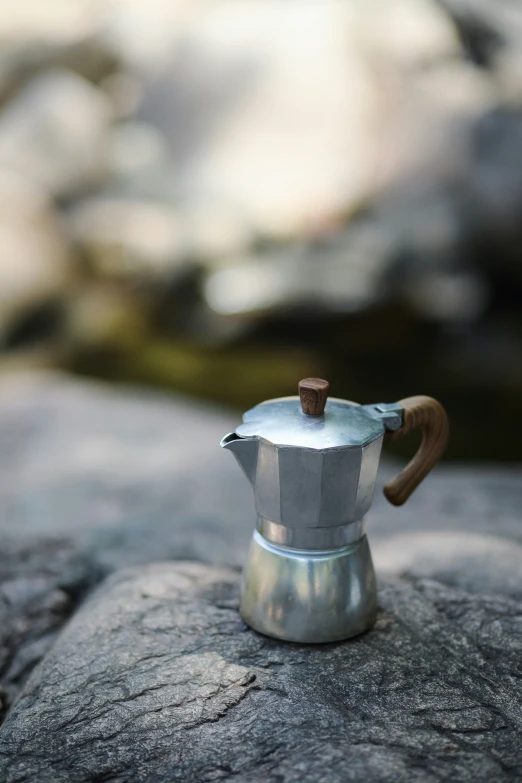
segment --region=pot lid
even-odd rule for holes
[[[356,403],[335,398],[327,399],[329,384],[321,379],[306,379],[299,384],[300,395],[273,399],[257,405],[244,414],[243,423],[235,430],[239,437],[256,437],[282,447],[293,447],[322,450],[356,447],[361,447],[382,436],[387,429],[396,429],[402,425],[402,410],[400,406],[383,404],[361,406]]]

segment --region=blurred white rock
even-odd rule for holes
[[[423,317],[437,321],[451,323],[472,323],[480,318],[485,311],[488,303],[488,291],[486,281],[477,271],[461,271],[457,270],[445,271],[441,269],[420,274],[407,281],[405,285],[405,298],[410,306]]]
[[[113,50],[129,71],[149,77],[159,72],[171,59],[173,51],[184,34],[186,27],[192,18],[199,17],[210,3],[206,0],[129,0],[105,0],[99,3],[100,39]]]
[[[125,122],[112,127],[109,141],[110,155],[109,161],[110,171],[117,176],[143,172],[157,167],[161,168],[168,160],[168,152],[165,141],[160,132],[152,126],[145,123],[135,122]]]
[[[252,245],[254,238],[253,232],[241,210],[227,209],[225,205],[210,202],[184,207],[182,219],[187,231],[188,252],[194,258],[205,262],[207,266],[218,266],[230,264],[230,259],[242,257]]]
[[[278,0],[252,0],[248,3],[226,0],[209,5],[187,24],[170,72],[150,86],[144,110],[156,115],[171,140],[175,162],[174,176],[178,197],[196,202],[211,199],[243,211],[248,222],[261,232],[275,236],[293,236],[325,216],[347,211],[371,193],[381,117],[382,97],[374,81],[369,65],[350,41],[346,4],[337,0],[306,0],[281,4]]]
[[[386,98],[386,112],[381,129],[381,146],[378,164],[378,188],[383,189],[412,177],[439,180],[469,167],[469,125],[481,114],[495,104],[495,84],[490,74],[475,67],[466,59],[454,25],[442,6],[430,0],[370,0],[364,3],[352,2],[353,33],[369,63]]]
[[[2,206],[0,213],[0,337],[14,320],[32,308],[65,294],[71,275],[69,251],[49,200],[43,190],[17,173],[0,168],[0,202]]]
[[[432,0],[349,0],[345,3],[347,10],[351,36],[357,40],[364,52],[377,63],[393,63],[395,68],[406,70],[457,55],[460,51],[460,47],[454,26],[448,16],[440,5]]]
[[[490,0],[312,0],[82,0],[74,4],[59,0],[47,10],[41,0],[19,0],[14,11],[0,18],[0,43],[5,43],[5,60],[22,73],[0,115],[0,163],[43,185],[55,197],[73,196],[65,205],[69,231],[99,277],[169,279],[188,259],[194,263],[193,278],[204,279],[196,320],[230,320],[301,308],[354,313],[394,296],[416,314],[444,324],[478,320],[488,304],[487,284],[477,271],[459,264],[463,233],[496,219],[499,233],[519,226],[520,178],[516,164],[519,141],[515,116],[497,117],[494,133],[483,143],[491,153],[473,153],[473,138],[478,118],[488,114],[500,96],[519,106],[521,99],[520,15],[510,0],[497,13]],[[477,68],[465,53],[447,5],[461,18],[478,19],[507,42],[492,49],[494,66]],[[92,77],[99,87],[67,69],[46,70],[49,62],[82,64],[64,53],[84,47],[90,57],[108,53],[112,67]],[[40,58],[45,70],[37,77],[30,77]]]
[[[170,143],[174,162],[172,177],[174,196],[182,202],[224,204],[241,212],[256,232],[277,239],[301,236],[315,226],[340,221],[384,188],[417,172],[436,176],[466,164],[468,124],[495,102],[491,78],[466,63],[454,25],[439,5],[431,0],[305,0],[281,4],[278,0],[220,0],[211,4],[202,3],[180,13],[170,64],[149,81],[141,111],[145,118],[159,124]]]
[[[96,197],[83,201],[68,213],[68,224],[71,238],[83,249],[97,273],[107,276],[131,280],[135,276],[155,277],[163,275],[172,270],[183,257],[184,241],[178,215],[172,207],[159,203],[103,197]]]
[[[249,316],[255,317],[268,312],[287,312],[293,308],[342,313],[359,311],[378,301],[382,293],[381,280],[391,264],[394,237],[384,231],[376,224],[362,224],[345,233],[335,234],[314,244],[298,246],[259,256],[247,256],[219,268],[210,269],[204,285],[204,294],[207,304],[214,312],[224,315]]]
[[[401,75],[395,72],[390,83],[389,95],[393,102],[393,110],[389,113],[386,131],[387,144],[383,145],[379,168],[381,189],[393,189],[399,183],[414,179],[434,183],[438,183],[457,176],[467,177],[470,165],[470,135],[472,123],[495,105],[495,92],[491,76],[479,71],[463,61],[452,60],[427,68]]]
[[[117,120],[128,119],[134,114],[143,97],[143,84],[139,77],[121,70],[117,70],[101,79],[99,86],[107,96],[111,104],[113,116]]]
[[[107,134],[107,152],[108,188],[110,192],[140,200],[168,201],[171,188],[171,160],[170,151],[162,133],[149,123],[128,120],[114,125]]]
[[[6,106],[0,115],[0,165],[8,166],[38,183],[54,195],[63,195],[81,187],[99,181],[106,169],[106,132],[111,120],[109,103],[101,91],[79,76],[70,71],[57,69],[45,72],[31,80]]]
[[[102,4],[97,0],[52,0],[18,0],[4,9],[0,16],[0,97],[2,101],[37,73],[52,67],[66,67],[88,79],[97,80],[113,65],[114,57],[101,38],[100,30],[103,14]]]
[[[96,0],[54,0],[47,2],[40,0],[18,0],[9,5],[0,16],[0,41],[5,42],[38,41],[44,43],[52,43],[60,41],[64,44],[68,44],[89,32],[94,31],[98,24],[101,3]]]

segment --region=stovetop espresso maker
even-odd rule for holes
[[[365,530],[365,516],[372,502],[383,438],[394,439],[417,427],[422,430],[422,442],[412,461],[384,487],[384,494],[393,505],[402,505],[440,458],[445,448],[449,430],[446,413],[438,401],[426,396],[411,397],[392,404],[363,405],[335,398],[327,399],[329,382],[309,377],[299,383],[299,395],[265,401],[243,414],[243,424],[222,439],[221,446],[231,450],[254,488],[257,524],[241,580],[240,613],[247,624],[265,635],[289,641],[312,643],[329,642],[355,636],[374,625],[377,604],[376,579]]]

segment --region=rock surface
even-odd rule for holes
[[[239,416],[185,400],[137,390],[118,390],[50,374],[4,378],[0,390],[0,584],[0,683],[5,688],[4,703],[10,705],[32,669],[53,642],[55,635],[90,587],[117,568],[167,559],[189,559],[241,567],[255,521],[251,489],[232,457],[218,448],[219,439],[238,424]],[[368,532],[377,569],[382,574],[434,578],[456,588],[518,599],[522,598],[522,531],[519,520],[522,492],[519,468],[439,467],[401,510],[389,506],[378,488],[400,466],[384,458],[373,507],[368,518]]]
[[[62,539],[51,539],[34,541],[25,545],[15,540],[2,537],[0,557],[0,668],[1,676],[0,703],[0,716],[14,699],[32,669],[52,646],[57,634],[76,606],[78,597],[84,594],[87,588],[101,578],[87,558],[82,558],[72,543]]]
[[[58,783],[159,781],[200,783],[217,780],[275,783],[367,781],[464,782],[512,781],[521,779],[522,692],[519,669],[522,650],[522,606],[505,598],[468,594],[428,580],[398,580],[384,585],[380,592],[380,612],[375,629],[354,641],[317,647],[279,643],[245,628],[237,612],[237,571],[195,564],[156,564],[124,570],[110,578],[75,616],[31,680],[4,724],[0,739],[2,779],[9,783],[38,780]]]
[[[67,538],[104,570],[171,557],[241,566],[254,523],[252,490],[232,457],[218,447],[220,439],[240,422],[240,414],[177,397],[136,389],[117,389],[52,373],[20,375],[3,379],[0,391],[0,535],[9,535],[26,544],[37,538]],[[522,504],[521,467],[438,466],[402,509],[388,505],[379,488],[401,465],[384,457],[372,508],[368,517],[368,532],[377,550],[383,541],[381,568],[395,569],[390,543],[394,536],[427,533],[455,541],[452,549],[466,548],[459,534],[489,541],[503,539],[513,544],[513,553],[522,542],[519,510]],[[434,562],[437,548],[432,537],[424,546]],[[447,542],[440,560],[448,562]]]

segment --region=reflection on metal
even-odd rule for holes
[[[243,574],[240,609],[242,617],[253,628],[267,635],[285,640],[309,643],[329,642],[357,635],[373,625],[377,608],[375,575],[366,535],[351,545],[327,551],[314,552],[278,547],[268,543],[256,530]]]
[[[255,311],[261,311],[272,308],[276,305],[284,307],[288,297],[282,270],[276,265],[268,266],[253,261],[234,268],[218,270],[211,274],[204,287],[205,298],[210,306],[214,311],[223,315],[232,315]]]
[[[350,544],[360,539],[364,532],[364,518],[346,525],[312,528],[289,527],[258,516],[256,527],[258,531],[267,541],[279,546],[290,547],[295,549],[316,550],[332,549]]]
[[[322,416],[309,416],[302,412],[299,397],[288,397],[264,402],[245,413],[243,424],[222,440],[221,445],[231,450],[253,486],[258,520],[251,548],[243,574],[240,610],[245,621],[258,631],[282,639],[305,642],[325,642],[351,637],[370,627],[374,622],[376,607],[376,583],[370,552],[364,530],[364,517],[371,505],[384,433],[402,426],[402,409],[399,405],[361,405],[333,398],[329,398]]]

